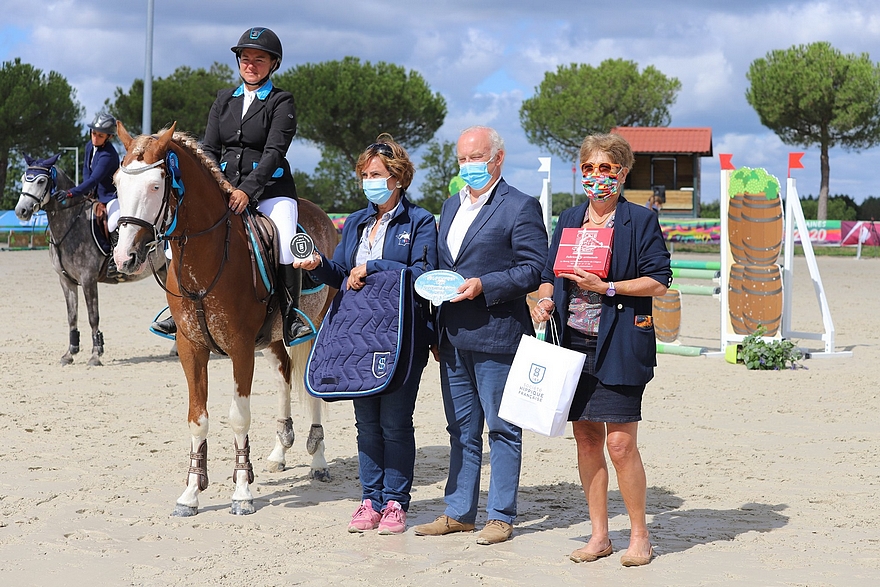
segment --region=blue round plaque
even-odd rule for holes
[[[457,296],[459,287],[464,284],[465,280],[461,275],[453,271],[445,270],[434,270],[422,274],[415,282],[414,287],[416,292],[422,297],[430,301],[436,306]]]

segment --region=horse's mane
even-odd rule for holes
[[[215,160],[205,153],[201,145],[196,138],[187,133],[175,131],[172,137],[172,141],[187,151],[210,173],[226,193],[231,194],[235,189],[225,178]]]
[[[172,136],[173,143],[187,152],[209,172],[224,192],[231,195],[235,188],[226,180],[217,163],[208,155],[204,151],[197,139],[188,133],[175,131]],[[152,143],[152,136],[140,136],[133,145],[130,154],[139,160],[143,160],[144,154]],[[167,126],[157,134],[160,134],[168,130]]]

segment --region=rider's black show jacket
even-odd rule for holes
[[[296,190],[286,154],[296,131],[297,122],[294,102],[292,94],[274,87],[270,80],[256,91],[256,96],[243,117],[244,86],[220,91],[210,111],[203,146],[204,150],[218,162],[223,173],[232,185],[248,194],[252,201],[281,196],[296,198]]]

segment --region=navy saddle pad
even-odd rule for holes
[[[414,340],[415,306],[411,273],[408,268],[397,271],[383,271],[368,275],[361,290],[339,290],[322,324],[305,368],[305,386],[310,395],[329,401],[360,398],[396,390],[402,385],[411,370]]]

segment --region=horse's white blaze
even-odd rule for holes
[[[22,185],[21,195],[14,209],[17,217],[23,221],[28,221],[35,212],[47,203],[50,195],[48,187],[48,176],[44,175],[40,175],[33,179],[28,180],[26,174],[23,174],[21,179]]]
[[[121,216],[138,218],[149,223],[158,222],[164,194],[164,171],[158,168],[154,168],[138,174],[130,174],[119,171],[115,176],[114,181],[116,185]],[[114,252],[114,259],[120,268],[135,250],[135,234],[142,228],[134,224],[119,224],[119,240]],[[137,161],[126,167],[134,170],[147,166],[142,162]]]

